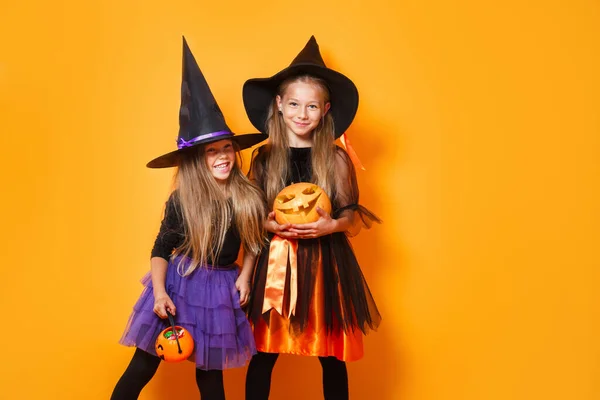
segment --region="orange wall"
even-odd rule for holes
[[[245,78],[270,75],[288,64],[312,33],[318,38],[327,63],[354,79],[361,93],[361,107],[349,135],[368,171],[359,173],[363,203],[382,216],[386,224],[363,233],[353,242],[385,320],[379,332],[366,338],[366,357],[349,367],[353,399],[464,400],[600,399],[600,308],[595,290],[600,282],[599,228],[600,108],[599,3],[594,1],[410,1],[236,2],[105,1],[101,2],[23,0],[3,3],[0,10],[0,159],[3,187],[1,300],[5,341],[0,372],[1,399],[106,399],[133,352],[116,344],[141,286],[137,280],[148,270],[149,252],[171,181],[171,171],[146,170],[145,162],[172,148],[176,137],[181,63],[181,34],[185,34],[233,129],[240,133],[252,130],[243,110],[240,91]],[[273,399],[314,399],[320,396],[320,367],[315,359],[283,357],[274,372]],[[192,364],[164,365],[141,398],[155,400],[195,394]],[[228,398],[241,400],[244,369],[226,372]]]

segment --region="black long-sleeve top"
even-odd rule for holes
[[[160,229],[155,241],[151,254],[152,257],[160,257],[168,261],[173,251],[184,243],[185,227],[179,201],[176,195],[172,194],[166,204],[164,217],[161,223]],[[218,266],[227,266],[233,264],[237,259],[241,243],[234,221],[233,220],[226,234],[222,250],[215,264],[211,259],[207,260],[208,264]]]

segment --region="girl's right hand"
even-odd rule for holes
[[[176,308],[174,304],[168,295],[165,293],[163,294],[155,295],[155,299],[153,311],[162,319],[166,319],[168,310],[172,315],[176,315]]]
[[[283,238],[290,239],[297,238],[297,233],[291,232],[289,230],[292,224],[288,223],[282,225],[278,224],[275,218],[275,212],[271,211],[268,215],[267,220],[264,225],[266,230],[279,236]]]

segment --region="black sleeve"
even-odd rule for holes
[[[365,207],[359,204],[359,192],[355,168],[349,156],[339,145],[336,152],[336,173],[335,190],[333,204],[333,218],[339,218],[344,213],[348,215],[352,212],[351,219],[352,225],[345,234],[352,236],[358,234],[362,227],[370,228],[373,222],[379,223],[383,222],[378,217]]]
[[[178,206],[178,201],[174,192],[166,203],[164,217],[161,223],[160,229],[155,241],[151,254],[151,257],[160,257],[168,261],[174,249],[175,249],[182,245],[184,241],[184,232],[183,219],[181,215],[181,211]]]

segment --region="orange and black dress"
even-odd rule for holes
[[[332,356],[343,361],[355,361],[363,356],[362,335],[378,327],[381,318],[348,239],[348,233],[339,232],[313,239],[286,240],[270,233],[269,241],[259,256],[253,277],[251,298],[248,308],[248,315],[253,326],[257,351],[269,353],[280,353],[326,357]],[[345,151],[336,146],[336,165],[342,166],[336,174],[335,192],[331,195],[333,219],[344,213],[354,212],[354,224],[370,227],[372,222],[380,222],[378,218],[358,203],[358,191],[354,167]],[[311,181],[311,148],[290,148],[290,158],[288,184]],[[264,145],[256,150],[251,168],[251,178],[264,190],[265,165],[267,152]]]

